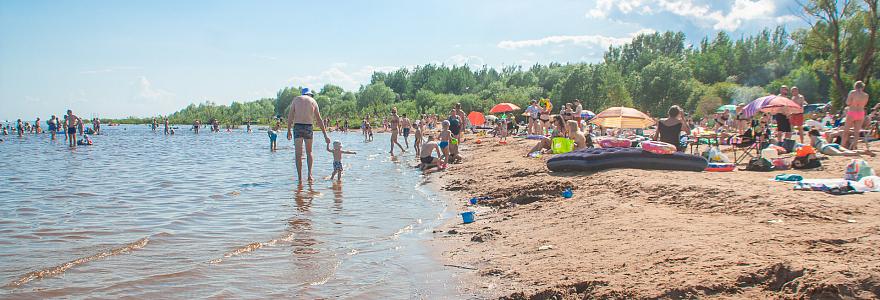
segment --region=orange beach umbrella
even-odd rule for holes
[[[471,125],[477,126],[485,124],[485,118],[483,114],[479,112],[473,111],[469,113],[468,118],[470,122]]]
[[[590,122],[601,127],[634,129],[639,128],[646,128],[654,124],[654,120],[647,115],[633,108],[623,107],[611,107],[596,115]]]
[[[491,108],[490,113],[492,114],[510,112],[516,110],[520,110],[521,108],[514,104],[510,103],[499,103]]]

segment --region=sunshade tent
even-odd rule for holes
[[[479,112],[474,111],[469,113],[468,118],[470,122],[471,125],[477,126],[484,125],[486,120],[483,114]]]
[[[647,128],[655,123],[653,119],[647,115],[633,108],[621,107],[613,107],[601,112],[590,121],[593,124],[603,127],[632,129]]]
[[[591,119],[597,115],[593,112],[589,110],[582,110],[581,112],[581,116],[585,116],[587,120],[588,119]]]
[[[727,111],[736,111],[736,105],[730,104],[726,105],[723,105],[716,109],[716,113],[721,113]]]
[[[521,108],[514,104],[510,103],[499,103],[491,108],[490,113],[492,114],[509,112],[517,110],[520,110]]]
[[[748,118],[754,116],[758,111],[773,114],[783,114],[788,115],[792,114],[803,113],[803,107],[788,98],[774,95],[769,95],[754,100],[745,106],[743,110],[743,115]]]

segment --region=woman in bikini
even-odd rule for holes
[[[397,108],[393,107],[391,110],[390,124],[391,140],[391,149],[389,153],[394,157],[393,151],[395,144],[400,148],[401,152],[406,152],[401,144],[399,144],[398,137],[400,129],[400,119],[397,113]]]
[[[846,118],[841,139],[841,144],[845,147],[856,150],[858,146],[858,140],[863,127],[866,114],[865,109],[869,99],[869,95],[863,91],[865,86],[861,80],[854,83],[854,89],[850,91],[846,100],[847,109]],[[853,135],[855,139],[852,143],[852,147],[850,147],[849,139],[851,128],[854,132]]]

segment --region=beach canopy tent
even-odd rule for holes
[[[477,126],[484,125],[486,120],[483,114],[479,112],[473,111],[471,112],[470,112],[468,116],[468,120],[469,120],[471,125]]]
[[[643,129],[649,127],[655,123],[653,119],[647,115],[633,108],[623,107],[611,107],[599,113],[590,121],[591,123],[602,127],[613,128],[636,129]]]
[[[521,108],[514,104],[510,103],[499,103],[491,108],[490,113],[493,114],[509,112],[517,110],[520,110]]]
[[[743,112],[744,117],[749,118],[760,112],[772,114],[783,114],[788,115],[802,113],[804,110],[802,106],[793,101],[788,98],[774,95],[769,95],[754,100],[744,107]]]
[[[723,105],[716,109],[716,113],[722,113],[726,111],[736,111],[736,105],[730,104],[726,105]]]

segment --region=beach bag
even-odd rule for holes
[[[717,148],[713,147],[708,150],[707,157],[706,157],[709,162],[718,163],[729,163],[730,159]]]
[[[772,161],[773,166],[775,171],[776,170],[786,170],[790,168],[789,164],[785,159],[781,158],[777,158]]]
[[[557,137],[552,139],[551,149],[554,154],[559,154],[571,152],[574,148],[574,144],[573,140],[567,138],[561,137]]]
[[[852,159],[850,163],[846,166],[844,178],[846,180],[857,181],[864,177],[871,176],[875,176],[874,170],[869,166],[868,166],[867,162],[861,159]]]
[[[752,158],[749,162],[746,168],[747,171],[755,171],[764,172],[773,171],[773,164],[768,160],[764,158]]]
[[[795,157],[792,163],[792,168],[797,169],[811,169],[821,167],[821,161],[817,158],[815,154],[807,154],[809,155]]]

